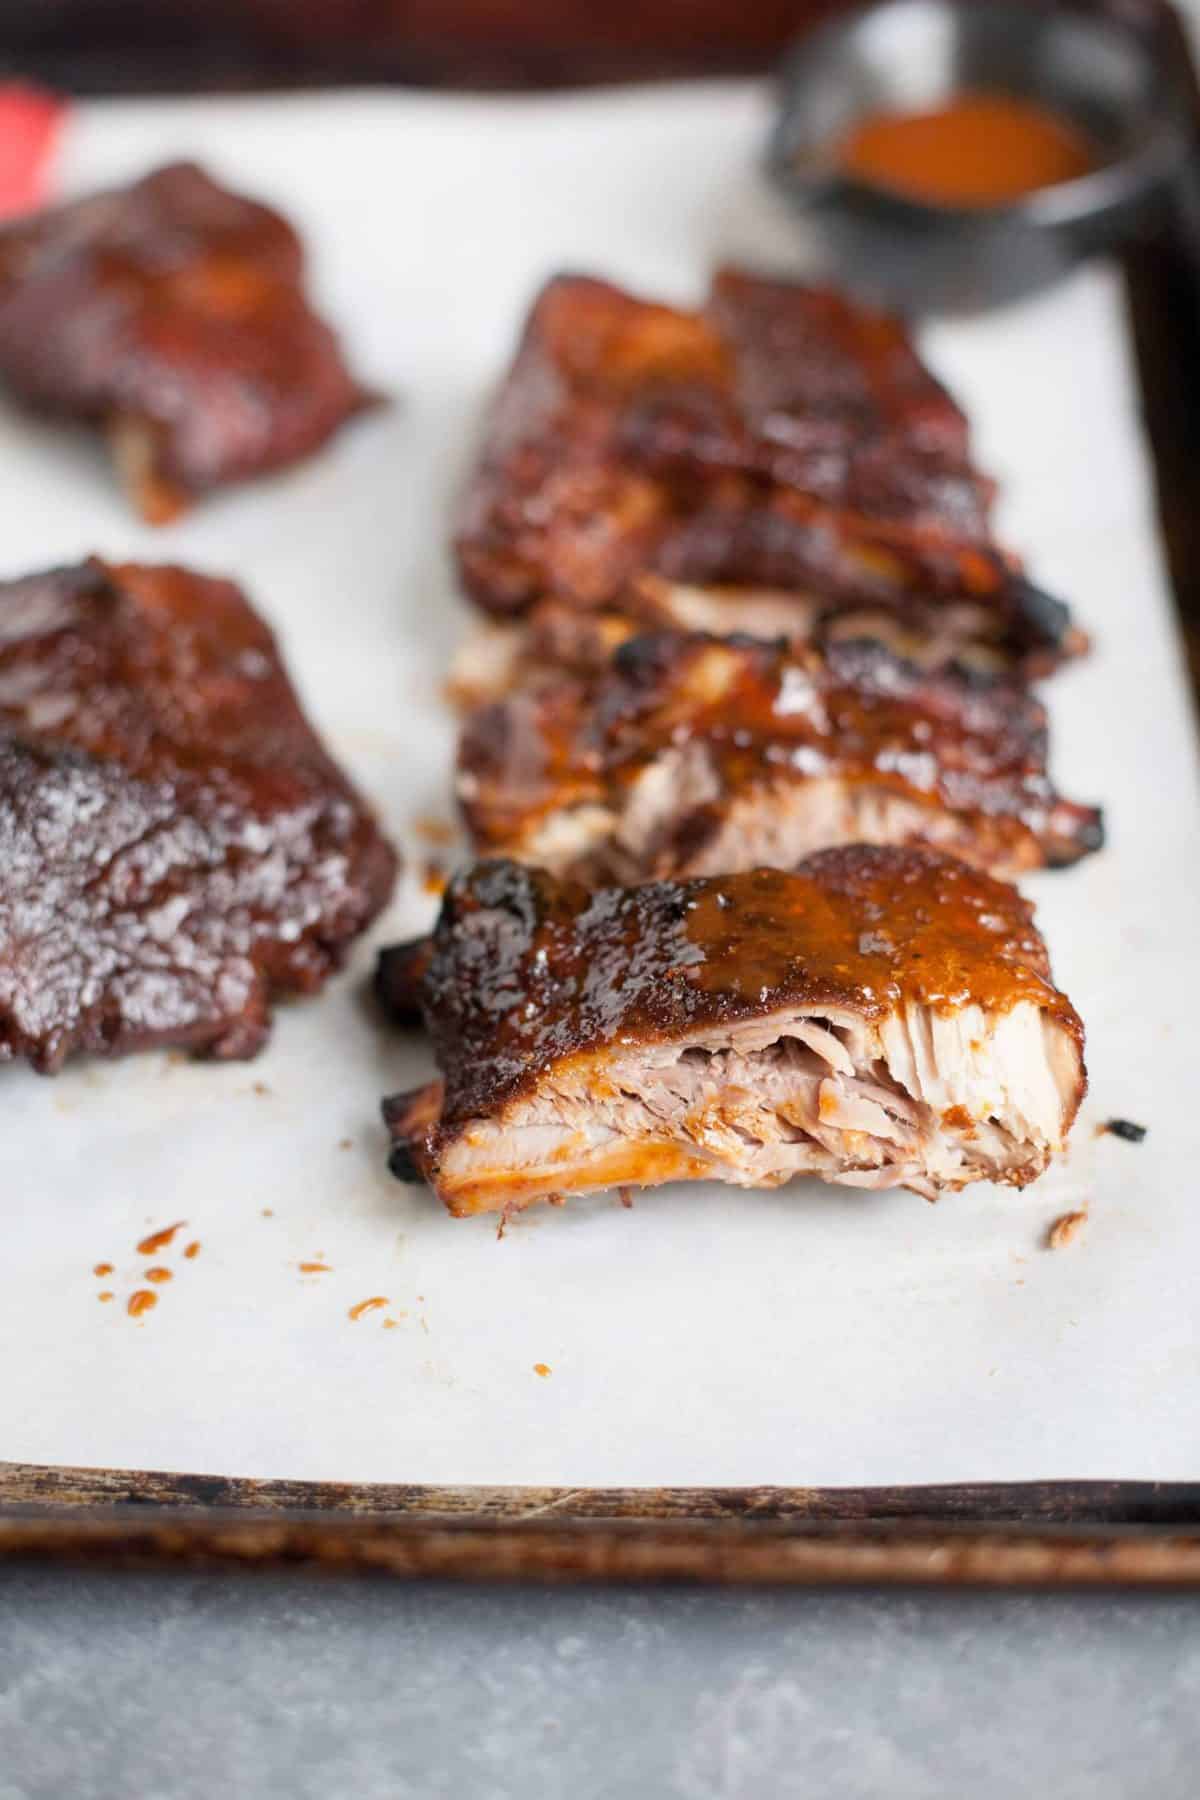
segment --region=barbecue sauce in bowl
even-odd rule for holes
[[[908,113],[877,113],[860,120],[835,147],[835,157],[843,172],[872,186],[927,205],[963,208],[994,208],[1012,204],[1043,188],[1074,180],[1095,170],[1100,160],[1084,132],[1069,120],[1034,103],[1008,94],[966,91],[934,110]]]

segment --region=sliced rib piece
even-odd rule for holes
[[[619,606],[627,588],[647,573],[679,585],[777,589],[796,595],[801,612],[877,611],[922,634],[967,627],[995,652],[1045,668],[1081,646],[1063,607],[1030,587],[989,535],[990,485],[969,462],[965,418],[919,360],[899,323],[823,291],[724,270],[702,311],[693,314],[639,300],[602,281],[566,275],[550,282],[534,304],[516,357],[490,418],[480,462],[461,509],[455,543],[465,586],[482,607],[496,614],[520,613],[547,596],[583,606]]]
[[[1085,1089],[1082,1022],[1053,982],[1029,904],[1014,890],[935,852],[854,847],[821,853],[793,873],[760,870],[729,877],[592,892],[508,861],[479,864],[451,885],[435,932],[423,1003],[441,1080],[385,1102],[397,1175],[427,1179],[454,1215],[520,1208],[538,1200],[613,1187],[709,1177],[745,1187],[775,1187],[802,1173],[869,1189],[902,1184],[930,1197],[980,1178],[1024,1186],[1062,1146]]]
[[[563,672],[595,673],[622,643],[649,630],[670,629],[784,642],[798,649],[851,641],[874,641],[914,666],[932,672],[955,669],[979,674],[1029,676],[1039,673],[1038,659],[1016,654],[1012,643],[996,636],[997,615],[969,600],[944,604],[911,602],[904,610],[867,604],[823,610],[817,598],[779,588],[692,585],[645,574],[629,584],[612,607],[581,609],[556,600],[541,600],[518,619],[481,621],[467,634],[452,659],[446,697],[457,708],[472,706]]]
[[[276,212],[220,187],[195,165],[179,163],[162,168],[127,188],[101,193],[0,228],[0,372],[18,399],[36,411],[80,419],[105,428],[132,502],[150,523],[163,523],[209,489],[291,463],[315,450],[371,398],[347,370],[333,332],[312,312],[304,293],[303,247],[291,225]]]
[[[799,649],[851,641],[873,641],[918,668],[933,672],[949,669],[996,675],[1033,672],[1026,661],[992,634],[997,619],[975,603],[911,605],[904,612],[869,605],[823,611],[817,599],[783,589],[691,585],[645,574],[630,583],[612,608],[579,609],[561,601],[542,600],[518,619],[481,621],[468,633],[453,657],[446,696],[458,708],[473,706],[567,672],[591,675],[608,664],[614,651],[631,637],[663,628],[783,642]]]
[[[1045,709],[1016,681],[952,671],[924,674],[875,643],[834,642],[822,653],[745,639],[665,632],[627,639],[605,663],[585,626],[573,673],[528,680],[467,716],[459,744],[458,794],[473,845],[480,854],[512,856],[591,883],[716,874],[764,866],[790,868],[816,850],[843,843],[923,843],[949,849],[997,875],[1073,862],[1103,842],[1100,812],[1059,798],[1046,773]]]
[[[250,1057],[267,1038],[273,995],[315,993],[389,896],[396,862],[365,804],[320,744],[302,712],[268,629],[233,584],[173,569],[91,563],[0,585],[0,1060],[24,1057],[48,1073],[75,1051],[112,1054],[172,1044],[225,1057]]]

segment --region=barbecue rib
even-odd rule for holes
[[[99,194],[0,228],[0,372],[19,400],[38,411],[82,419],[105,428],[134,505],[153,524],[173,517],[203,491],[299,460],[319,446],[370,398],[348,373],[333,332],[312,312],[303,292],[303,248],[291,225],[274,211],[221,188],[194,165],[175,163],[123,189]]]
[[[95,561],[0,586],[0,1060],[24,1057],[48,1073],[74,1051],[117,1054],[158,1045],[177,1045],[223,1057],[250,1057],[267,1039],[272,995],[316,992],[390,894],[395,860],[363,802],[324,750],[302,713],[268,630],[233,585],[174,568],[116,567]]]
[[[511,862],[482,863],[455,881],[444,900],[422,995],[441,1080],[384,1103],[397,1175],[428,1180],[452,1214],[502,1211],[565,1194],[712,1177],[743,1187],[775,1187],[802,1173],[869,1189],[902,1184],[928,1196],[983,1178],[1020,1186],[1038,1176],[1064,1141],[1085,1089],[1082,1022],[1054,985],[1030,907],[1016,891],[935,852],[857,847],[822,852],[793,873],[760,870],[725,878],[591,892]]]
[[[834,643],[822,654],[747,639],[667,632],[631,638],[603,663],[594,623],[582,623],[574,674],[544,675],[468,715],[459,744],[458,795],[474,847],[480,854],[511,856],[590,883],[711,875],[765,866],[790,868],[815,850],[846,843],[923,843],[950,850],[999,876],[1074,861],[1102,843],[1100,812],[1059,799],[1046,774],[1046,718],[1040,703],[1012,679],[970,676],[958,670],[924,674],[875,643]],[[561,660],[569,663],[570,614],[561,622]]]
[[[589,607],[614,606],[646,574],[684,590],[723,587],[718,606],[761,589],[793,596],[799,617],[795,635],[849,612],[857,636],[868,617],[909,636],[981,646],[986,653],[1044,670],[1082,646],[1063,606],[1032,588],[990,538],[988,519],[991,486],[970,465],[964,416],[919,361],[899,323],[829,293],[728,270],[718,274],[704,310],[692,314],[638,300],[602,281],[564,275],[550,282],[534,304],[513,366],[493,409],[478,469],[464,499],[455,536],[460,570],[469,594],[490,613],[519,614],[546,596]]]

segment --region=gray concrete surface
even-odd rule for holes
[[[536,1800],[545,1795],[580,1800],[850,1800],[1053,1796],[1055,1800],[1165,1800],[1200,1793],[1200,1602],[1182,1598],[973,1596],[473,1589],[269,1578],[84,1574],[51,1570],[0,1571],[0,1800],[199,1800],[286,1796],[288,1800]]]

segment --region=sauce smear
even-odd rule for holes
[[[388,1305],[388,1299],[384,1296],[376,1296],[361,1301],[349,1309],[348,1316],[352,1321],[356,1321],[368,1313]]]
[[[1013,202],[1041,188],[1080,177],[1095,168],[1098,158],[1084,133],[1071,122],[1032,103],[1002,93],[964,92],[941,108],[925,112],[880,114],[863,119],[840,143],[836,158],[846,172],[915,200],[952,206],[989,207]]]
[[[178,1231],[182,1229],[184,1221],[180,1221],[143,1238],[136,1246],[139,1255],[149,1256],[170,1245]]]

